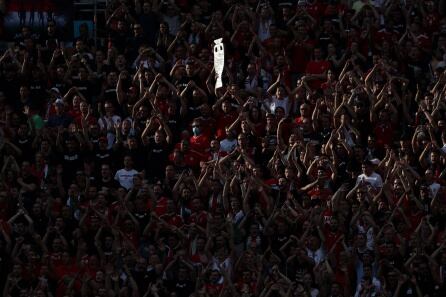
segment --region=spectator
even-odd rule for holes
[[[134,176],[138,174],[138,170],[137,172],[133,167],[133,161],[131,156],[126,156],[124,159],[124,168],[120,169],[121,170],[116,171],[115,178],[115,180],[119,182],[120,186],[123,187],[128,190],[132,188],[134,180]]]

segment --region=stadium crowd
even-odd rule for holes
[[[303,0],[295,1],[121,0],[108,2],[106,21],[97,25],[108,32],[105,41],[96,45],[86,25],[80,27],[80,36],[67,42],[53,19],[41,33],[23,26],[0,58],[0,288],[4,297],[111,297],[115,296],[192,297],[286,297],[436,297],[446,296],[446,0]],[[215,89],[213,43],[222,37],[225,48],[224,87]]]

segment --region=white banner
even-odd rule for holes
[[[222,87],[223,85],[222,78],[224,67],[224,61],[225,63],[224,54],[224,45],[222,42],[222,38],[214,40],[215,45],[214,46],[214,66],[216,78],[216,82],[215,87],[217,89]]]

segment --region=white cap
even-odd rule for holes
[[[374,165],[379,165],[381,161],[379,159],[375,158],[373,159],[371,159],[370,162]]]
[[[60,90],[56,87],[54,87],[49,90],[52,91],[53,91],[59,94],[60,94]]]

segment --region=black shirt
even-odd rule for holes
[[[164,174],[164,170],[167,163],[168,153],[168,146],[164,143],[156,143],[152,138],[145,147],[148,154],[148,162],[146,168],[148,177],[162,178]]]

